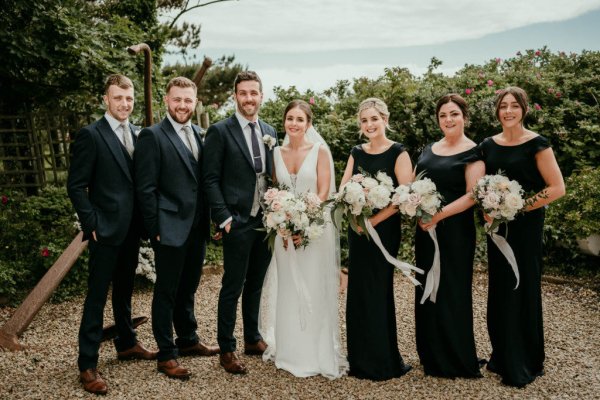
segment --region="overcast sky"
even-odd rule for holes
[[[600,50],[600,0],[507,0],[503,1],[467,0],[422,0],[412,1],[390,0],[367,1],[342,0],[240,0],[220,3],[200,8],[186,15],[184,20],[202,24],[201,46],[197,53],[197,59],[207,55],[214,59],[226,54],[235,54],[236,60],[257,71],[265,84],[265,91],[268,96],[274,86],[296,86],[302,90],[310,88],[318,92],[333,85],[337,79],[348,79],[361,76],[375,77],[381,75],[385,67],[400,66],[407,67],[418,76],[425,70],[432,56],[436,56],[444,62],[442,71],[451,74],[466,63],[482,63],[494,57],[510,57],[520,50],[547,45],[552,51]],[[166,62],[173,63],[179,59],[172,56],[166,58]]]

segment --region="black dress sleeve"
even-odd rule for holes
[[[540,135],[535,138],[531,140],[531,148],[530,146],[531,155],[534,156],[540,151],[544,150],[550,147],[551,147],[549,142],[547,138],[543,136]]]

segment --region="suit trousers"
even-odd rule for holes
[[[224,273],[222,280],[222,286],[219,297],[218,312],[218,343],[222,353],[236,351],[236,340],[234,333],[238,300],[242,295],[242,313],[245,343],[254,343],[262,339],[258,329],[258,316],[263,282],[271,257],[265,237],[265,232],[256,230],[262,227],[262,214],[256,217],[251,217],[247,224],[240,226],[233,226],[230,233],[223,233]]]
[[[203,224],[198,224],[198,227],[193,227],[185,243],[179,247],[162,245],[158,242],[152,241],[155,252],[156,279],[152,304],[152,328],[155,339],[159,348],[158,361],[164,361],[177,358],[179,348],[189,347],[199,342],[199,338],[197,334],[197,323],[194,312],[195,294],[200,283],[206,248],[206,244],[203,233]],[[176,342],[173,339],[173,327],[177,336]]]
[[[113,313],[117,334],[115,345],[117,351],[124,351],[134,346],[137,342],[136,333],[132,326],[131,315],[131,303],[135,274],[138,263],[138,256],[140,244],[140,234],[135,224],[131,224],[129,231],[123,243],[116,246],[103,244],[91,239],[89,243],[89,267],[88,286],[79,333],[79,349],[78,366],[81,371],[97,367],[98,355],[103,329],[103,315],[109,288],[112,281],[112,303]]]

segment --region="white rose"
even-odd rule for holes
[[[273,222],[275,226],[276,225],[281,224],[286,221],[286,214],[284,211],[280,210],[278,211],[276,211],[270,214]]]
[[[482,205],[485,210],[492,210],[498,208],[500,200],[499,196],[495,193],[493,192],[489,192],[482,200]]]
[[[511,192],[506,195],[504,201],[505,205],[516,212],[522,209],[524,205],[524,201],[523,200],[519,194],[513,193]]]
[[[367,196],[368,201],[372,203],[374,208],[382,209],[387,207],[390,201],[390,197],[391,193],[389,189],[382,185],[378,185],[370,190]]]
[[[378,182],[376,179],[369,177],[365,177],[363,181],[362,182],[362,186],[367,189],[371,189],[377,186],[378,186]]]
[[[392,178],[388,176],[385,172],[381,172],[381,171],[377,173],[376,178],[385,186],[391,189],[392,187],[393,189],[393,182]]]
[[[403,210],[405,214],[411,217],[413,217],[416,215],[417,207],[419,205],[412,203],[408,202],[410,203],[406,203]]]
[[[323,226],[315,223],[313,223],[305,229],[305,236],[307,237],[309,241],[312,241],[321,237],[324,231]]]

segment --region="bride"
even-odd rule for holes
[[[269,267],[263,287],[259,320],[261,334],[269,345],[262,359],[274,361],[277,368],[283,369],[298,377],[322,375],[333,380],[345,374],[348,367],[346,359],[340,352],[338,311],[339,263],[339,242],[337,232],[332,223],[327,222],[323,236],[303,248],[298,246],[299,237],[285,244],[279,236],[275,242],[274,256]],[[335,179],[331,154],[325,142],[312,126],[312,113],[309,105],[301,100],[293,100],[286,108],[284,114],[284,125],[286,136],[283,146],[274,148],[274,180],[297,194],[315,192],[323,202],[335,189]]]

